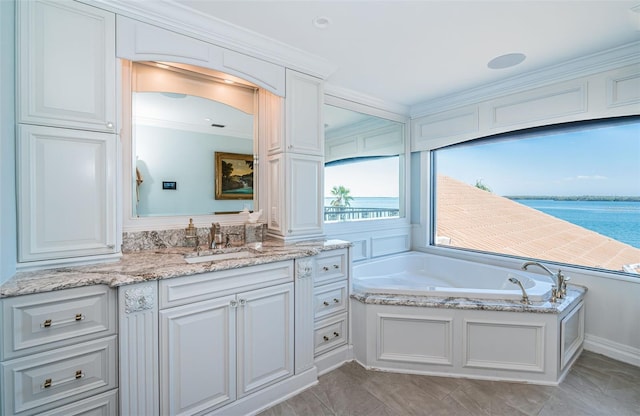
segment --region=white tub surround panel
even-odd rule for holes
[[[584,339],[584,288],[571,286],[567,298],[558,303],[535,302],[531,305],[523,305],[517,301],[485,300],[462,298],[445,298],[402,295],[381,295],[358,293],[352,295],[352,319],[360,324],[353,327],[354,356],[366,368],[398,372],[497,380],[505,380],[550,385],[556,385],[560,383],[581,351]]]

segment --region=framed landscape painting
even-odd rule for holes
[[[236,199],[253,199],[253,183],[254,173],[253,168],[254,162],[253,155],[219,152],[215,152],[215,199],[223,200]]]

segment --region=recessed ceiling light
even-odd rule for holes
[[[329,27],[331,23],[331,20],[327,17],[323,16],[319,16],[315,18],[314,18],[312,22],[315,27],[321,29],[325,29]]]
[[[156,66],[163,69],[168,69],[169,67],[169,66],[164,64],[156,63]]]
[[[229,79],[225,79],[224,82],[228,84],[232,84],[236,83],[234,81]]]
[[[512,67],[517,65],[521,63],[526,59],[526,55],[519,53],[509,53],[494,58],[488,62],[487,66],[491,69],[503,69]]]

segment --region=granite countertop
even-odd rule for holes
[[[546,313],[559,314],[577,304],[585,295],[587,291],[586,287],[575,285],[568,285],[566,298],[554,303],[548,301],[536,302],[526,305],[514,300],[480,299],[457,297],[442,297],[416,296],[389,294],[353,293],[350,297],[365,304],[443,308],[496,311],[519,312]]]
[[[319,241],[307,241],[285,245],[277,241],[265,241],[253,256],[245,258],[221,260],[189,264],[184,259],[184,254],[193,253],[195,249],[182,247],[147,250],[124,253],[121,259],[115,262],[78,266],[53,268],[44,270],[20,272],[0,286],[0,298],[65,289],[84,286],[104,284],[113,287],[143,282],[231,269],[313,256],[325,251],[349,247],[351,243],[340,240],[321,240]]]

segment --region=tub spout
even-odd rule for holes
[[[525,289],[522,284],[518,279],[514,277],[510,277],[508,280],[513,284],[517,284],[520,288],[522,292],[522,296],[521,303],[526,304],[531,304]]]
[[[541,268],[547,272],[550,276],[554,284],[556,285],[557,297],[561,299],[565,297],[566,293],[566,287],[567,283],[570,279],[569,277],[565,277],[560,269],[554,274],[552,271],[542,264],[536,261],[528,261],[523,263],[521,267],[522,270],[526,270],[530,266],[537,266]]]

